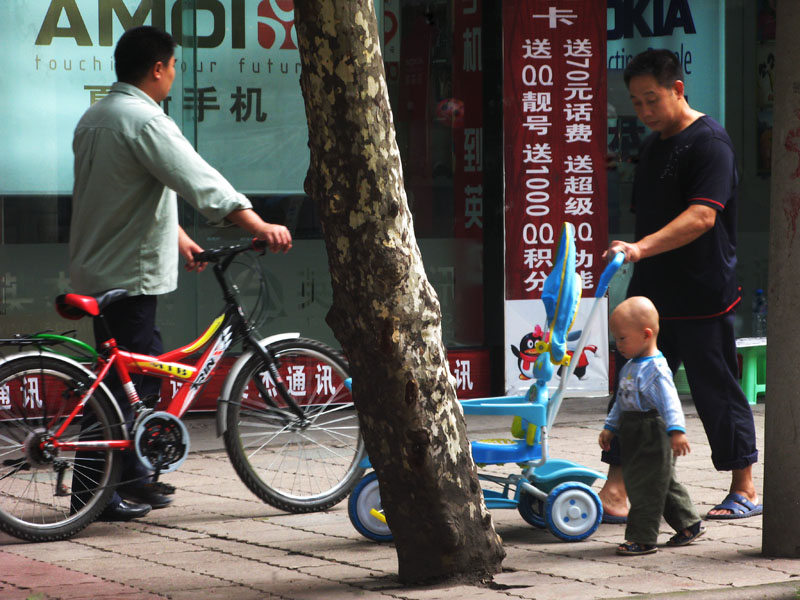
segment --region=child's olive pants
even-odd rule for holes
[[[675,478],[674,459],[669,437],[664,423],[656,411],[645,412],[623,412],[621,420],[619,435],[624,480],[631,506],[628,517],[625,540],[642,544],[656,544],[662,515],[673,529],[681,531],[701,520],[686,490]]]

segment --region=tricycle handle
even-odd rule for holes
[[[600,298],[604,296],[611,280],[624,262],[625,260],[625,252],[617,252],[613,258],[608,264],[600,276],[596,290],[595,297]]]

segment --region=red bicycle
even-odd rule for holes
[[[365,453],[350,392],[347,364],[334,350],[317,341],[286,333],[259,340],[226,272],[238,254],[251,250],[263,250],[263,242],[208,250],[195,257],[211,264],[225,301],[224,309],[199,338],[185,346],[158,356],[141,355],[119,348],[113,338],[106,341],[88,366],[52,349],[53,338],[63,343],[63,336],[20,336],[0,343],[36,348],[11,356],[0,364],[0,530],[27,541],[52,541],[72,537],[96,519],[121,481],[121,452],[133,453],[155,476],[178,469],[189,452],[189,434],[181,419],[235,343],[242,342],[243,352],[228,373],[218,400],[217,426],[235,470],[247,487],[265,502],[292,513],[324,510],[344,499],[364,473],[359,465]],[[104,307],[127,293],[123,290],[112,290],[95,296],[64,294],[55,301],[60,314],[68,318],[101,317]],[[165,410],[155,410],[139,397],[130,374],[157,376],[180,384]],[[122,383],[131,408],[123,411],[103,381],[113,368]],[[181,362],[204,348],[194,366]],[[87,348],[76,339],[71,345]]]

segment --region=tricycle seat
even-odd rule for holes
[[[490,439],[471,442],[472,457],[475,463],[480,465],[495,464],[519,463],[541,459],[542,453],[541,444],[529,445],[525,439],[520,440],[514,439]]]

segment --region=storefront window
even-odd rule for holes
[[[447,346],[475,346],[483,344],[483,107],[482,2],[439,2],[386,2],[386,31],[385,56],[387,76],[403,166],[408,200],[414,216],[414,225],[429,278],[437,291],[442,308],[444,337]]]
[[[242,266],[242,292],[245,297],[263,296],[268,323],[261,332],[297,331],[338,346],[324,320],[332,300],[327,260],[316,207],[302,190],[308,164],[306,121],[299,85],[299,59],[291,0],[224,0],[113,2],[8,0],[0,4],[0,24],[9,65],[0,73],[0,129],[7,151],[0,165],[0,335],[47,329],[59,331],[77,327],[79,338],[92,340],[89,320],[67,323],[52,310],[53,297],[69,290],[67,249],[72,181],[72,133],[83,111],[106,94],[115,80],[112,54],[118,37],[129,27],[146,23],[163,27],[177,39],[177,76],[165,108],[204,158],[252,200],[257,211],[267,220],[286,223],[295,235],[295,247],[286,255],[263,257],[267,284],[257,289],[247,266]],[[441,300],[445,343],[449,346],[475,346],[483,343],[482,262],[482,177],[481,2],[467,2],[376,0],[380,28],[384,33],[387,75],[410,204],[428,275]],[[212,276],[181,273],[179,290],[160,299],[159,322],[167,346],[176,345],[194,336],[222,304]],[[212,228],[186,203],[181,205],[181,224],[204,247],[246,240],[237,228]]]

